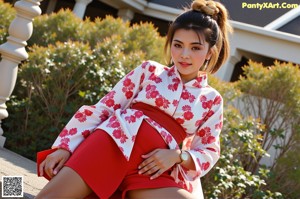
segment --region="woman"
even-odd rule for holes
[[[209,171],[217,161],[220,155],[219,136],[222,125],[222,117],[223,103],[220,94],[207,84],[207,73],[215,73],[228,57],[229,50],[228,37],[227,33],[230,29],[227,18],[227,11],[219,2],[200,0],[192,3],[191,8],[179,16],[170,26],[165,47],[165,52],[171,56],[172,67],[167,67],[153,61],[146,61],[127,75],[104,97],[96,104],[92,106],[82,106],[73,117],[59,135],[53,146],[56,151],[49,155],[39,166],[40,175],[47,175],[52,179],[35,198],[84,198],[93,192],[100,198],[110,198],[115,192],[120,191],[123,198],[203,198],[201,184],[199,179]]]

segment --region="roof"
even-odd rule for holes
[[[217,0],[220,2],[228,9],[231,20],[257,26],[262,27],[266,26],[279,18],[294,9],[290,8],[286,7],[296,7],[298,4],[298,7],[296,15],[300,16],[300,0],[256,0],[255,2],[251,1],[231,0]],[[295,19],[295,13],[293,18],[285,20],[281,27],[276,27],[275,30],[277,30],[297,35],[300,35],[300,22],[299,16]],[[172,8],[178,9],[182,9],[189,6],[192,0],[148,0],[147,3],[151,4],[155,4]]]

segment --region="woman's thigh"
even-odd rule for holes
[[[169,187],[165,188],[161,188],[149,189],[145,189],[131,190],[127,192],[127,195],[129,199],[173,199],[192,199],[196,198],[192,196],[192,194],[187,191],[186,190],[175,187]]]
[[[92,191],[89,187],[83,180],[75,171],[68,167],[63,167],[60,171],[41,191],[36,197],[36,199],[48,199],[61,198],[76,199],[83,198],[90,194]]]

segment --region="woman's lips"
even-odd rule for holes
[[[184,62],[179,62],[179,64],[183,67],[187,67],[191,65],[190,63]]]

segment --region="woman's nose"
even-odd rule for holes
[[[181,52],[181,57],[184,58],[188,58],[189,56],[189,50],[187,49],[183,49],[182,54]]]

